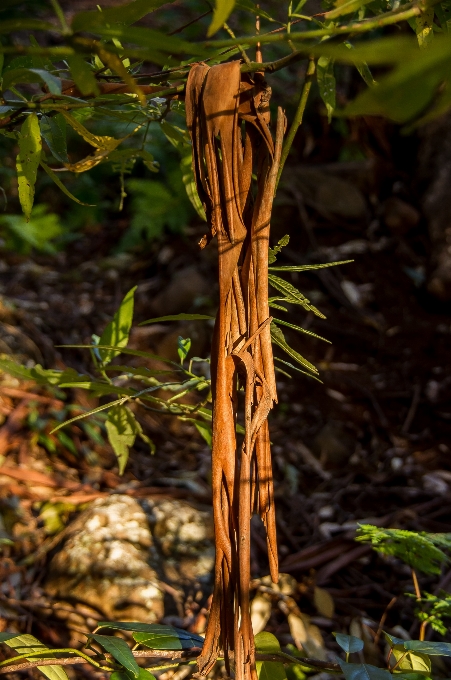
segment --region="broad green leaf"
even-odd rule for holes
[[[195,314],[182,313],[174,315],[169,315],[155,318],[144,321],[137,325],[141,326],[154,323],[158,323],[168,321],[196,320],[211,320],[215,318],[209,315]]]
[[[23,214],[10,214],[2,215],[0,212],[0,222],[6,229],[8,246],[13,248],[17,252],[28,254],[32,248],[45,253],[53,254],[58,251],[51,242],[63,233],[63,229],[58,215],[54,213],[48,213],[46,204],[38,204],[32,211],[28,222]]]
[[[359,652],[363,650],[364,644],[363,640],[355,636],[338,633],[333,633],[334,636],[338,644],[347,654],[352,653]]]
[[[373,0],[338,0],[335,3],[335,9],[329,11],[325,13],[324,18],[328,20],[334,19],[357,11],[361,7],[367,4]]]
[[[104,628],[115,630],[132,631],[142,633],[150,633],[156,636],[160,635],[165,636],[174,636],[180,639],[192,640],[202,645],[204,641],[204,639],[196,634],[188,632],[188,631],[167,625],[159,624],[150,624],[135,622],[99,622],[97,626],[97,630]]]
[[[136,419],[132,411],[126,405],[116,405],[109,410],[108,414],[108,418],[105,424],[109,441],[113,449],[118,460],[119,470],[119,474],[122,475],[129,457],[129,450],[134,444],[137,435],[140,435],[147,443],[151,444],[150,440],[144,435],[140,424]]]
[[[315,264],[309,265],[294,265],[272,266],[268,267],[268,271],[311,271],[329,267],[341,265],[351,263],[355,260],[347,260],[345,261],[340,261],[328,263]]]
[[[87,31],[92,30],[98,26],[107,26],[111,24],[116,24],[128,26],[136,22],[165,4],[169,4],[172,0],[134,0],[134,1],[114,7],[107,8],[100,11],[86,11],[75,15],[72,24],[73,31]]]
[[[183,337],[179,336],[177,341],[178,347],[178,354],[180,359],[180,363],[183,364],[183,362],[187,356],[190,350],[191,346],[191,339],[189,338],[184,339]]]
[[[0,643],[4,643],[11,639],[16,638],[17,638],[17,633],[0,632]]]
[[[449,83],[449,65],[451,57],[451,41],[448,36],[436,38],[428,48],[411,54],[410,58],[403,59],[388,75],[380,78],[377,87],[370,88],[363,92],[343,110],[342,114],[347,116],[366,115],[381,115],[399,123],[412,122],[419,116],[432,115],[437,112],[438,107],[444,110],[437,91],[445,83]],[[448,101],[445,106],[450,106]],[[449,89],[449,84],[445,91]]]
[[[81,94],[85,96],[91,94],[98,95],[100,91],[93,71],[83,57],[77,53],[67,58],[67,62],[71,72],[72,77]]]
[[[428,7],[422,11],[421,15],[415,18],[415,30],[420,48],[425,49],[430,45],[434,37],[433,25],[434,21],[434,7]]]
[[[259,680],[286,680],[286,671],[282,662],[256,661],[256,668]],[[281,651],[279,642],[273,634],[264,631],[259,633],[255,637],[255,646],[257,652],[265,654],[276,654]]]
[[[142,632],[138,631],[133,634],[133,637],[137,643],[144,645],[152,649],[167,650],[178,650],[202,647],[205,640],[197,635],[174,627],[158,624],[147,624],[148,628],[148,632]]]
[[[42,148],[42,143],[38,118],[36,114],[32,113],[27,116],[21,127],[19,135],[19,153],[16,160],[19,198],[23,212],[28,223],[30,218],[34,200],[35,186]]]
[[[299,363],[310,371],[314,374],[318,374],[317,368],[292,348],[287,343],[283,333],[279,327],[273,322],[271,324],[271,337],[272,341],[280,347],[293,359]]]
[[[64,118],[61,114],[51,115],[53,116],[42,115],[40,123],[41,132],[42,136],[54,157],[62,163],[68,162],[67,149],[67,142],[66,137],[67,133],[66,128],[66,122]]]
[[[180,163],[180,166],[182,174],[182,179],[189,199],[197,213],[202,220],[206,221],[206,216],[204,206],[203,206],[198,193],[195,179],[192,167],[192,153],[190,148],[189,154],[183,156]]]
[[[3,92],[7,90],[12,86],[23,83],[34,83],[39,82],[46,85],[50,93],[55,94],[61,94],[61,80],[45,70],[28,68],[19,68],[17,69],[10,70],[4,74],[2,85]]]
[[[417,651],[410,651],[406,652],[404,643],[396,645],[392,648],[392,653],[397,663],[397,668],[401,671],[410,671],[429,675],[431,672],[431,662],[428,655]]]
[[[215,4],[214,8],[212,21],[207,32],[207,36],[210,37],[216,33],[224,24],[228,19],[235,6],[235,0],[215,0]]]
[[[211,425],[205,422],[193,419],[192,421],[198,431],[211,449],[212,446],[212,429]]]
[[[61,181],[57,175],[41,160],[40,164],[43,169],[52,180],[59,188],[66,195],[72,200],[78,204],[85,206],[94,207],[94,204],[88,204],[81,201],[74,196]]]
[[[134,303],[134,295],[137,287],[135,286],[126,294],[112,320],[107,326],[100,337],[98,345],[111,346],[119,348],[125,348],[128,343],[133,317]],[[116,350],[109,350],[99,349],[99,354],[103,364],[109,364],[113,358],[117,356],[121,353],[120,349]]]
[[[169,36],[159,31],[150,28],[134,27],[108,26],[110,27],[96,27],[93,32],[100,35],[104,38],[110,39],[115,38],[124,43],[130,43],[157,51],[172,55],[189,55],[190,59],[193,56],[206,56],[206,51],[204,47],[198,43],[190,42],[186,41],[174,36]],[[105,50],[110,46],[104,45]]]
[[[115,660],[119,662],[122,666],[133,674],[135,678],[139,677],[140,669],[127,643],[123,639],[115,637],[95,634],[91,634],[89,637],[94,639],[105,651],[112,655]]]
[[[273,319],[275,323],[284,325],[293,329],[299,332],[301,332],[331,344],[331,342],[323,337],[318,335],[313,332],[296,325],[290,323],[280,319],[275,318]]]
[[[413,640],[409,641],[404,641],[404,648],[407,650],[411,650],[415,652],[429,655],[434,656],[434,655],[451,656],[451,643],[443,642],[432,642],[426,641]]]
[[[346,680],[392,680],[392,676],[389,671],[369,664],[357,664],[347,663],[341,660],[338,660]]]
[[[117,671],[113,672],[110,676],[110,680],[131,680],[135,677],[132,673],[128,672],[124,669],[123,671]],[[137,680],[156,680],[155,676],[146,669],[140,667],[140,671]]]
[[[317,78],[320,95],[326,108],[329,123],[331,122],[332,116],[336,106],[336,82],[334,74],[334,60],[329,57],[321,56],[317,62]]]
[[[131,92],[137,96],[138,100],[142,106],[146,106],[146,97],[136,81],[126,68],[121,59],[117,54],[114,54],[103,48],[97,48],[98,55],[104,64],[108,66],[115,74],[121,78],[121,80],[127,84]]]
[[[37,652],[45,652],[48,648],[35,637],[29,634],[23,634],[3,641],[19,654],[23,654]],[[38,666],[37,668],[50,680],[69,680],[67,673],[62,666],[54,665],[48,666]],[[49,654],[41,657],[42,658],[54,658],[54,656],[49,649]]]
[[[285,295],[286,295],[286,302],[300,305],[307,311],[311,311],[318,316],[324,319],[325,317],[317,308],[310,304],[310,301],[297,289],[293,285],[281,278],[269,273],[268,278],[269,283],[277,290]]]

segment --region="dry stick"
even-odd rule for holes
[[[399,597],[396,596],[391,599],[384,612],[380,620],[380,621],[374,640],[374,644],[377,645],[379,641],[381,633],[390,609],[393,607]]]
[[[310,57],[303,88],[301,94],[296,112],[283,146],[276,182],[276,191],[284,165],[288,156],[297,131],[302,122],[307,102],[316,68],[314,57]]]

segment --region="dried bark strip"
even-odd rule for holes
[[[236,61],[211,67],[198,63],[191,68],[186,87],[186,113],[193,146],[193,167],[199,194],[211,229],[199,244],[203,248],[213,236],[217,236],[219,259],[219,311],[216,319],[211,356],[213,405],[212,477],[216,551],[214,593],[204,647],[198,662],[200,674],[207,675],[223,647],[227,671],[233,657],[237,680],[255,680],[255,648],[250,616],[249,588],[250,578],[250,519],[255,510],[265,523],[271,576],[275,583],[278,579],[278,565],[271,457],[267,416],[277,398],[271,340],[268,298],[268,255],[270,219],[285,125],[285,116],[279,107],[275,144],[269,129],[269,90],[261,74],[240,74],[240,62]],[[245,434],[241,446],[237,444],[236,431],[239,387],[244,387],[244,420]],[[257,175],[256,194],[251,191],[252,173]]]

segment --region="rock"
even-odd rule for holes
[[[383,215],[384,221],[387,227],[396,234],[403,235],[407,234],[411,229],[418,225],[420,218],[420,214],[416,208],[396,196],[392,196],[385,201],[383,207]]]
[[[161,315],[166,315],[175,314],[183,312],[189,312],[196,298],[207,297],[210,293],[211,286],[195,266],[190,266],[176,272],[170,282],[165,282],[164,288],[160,293],[156,295],[152,302],[152,307],[156,314]]]
[[[51,560],[44,591],[54,599],[76,603],[93,608],[107,620],[154,622],[164,617],[164,594],[167,581],[188,587],[199,581],[208,587],[214,562],[213,525],[211,507],[198,508],[183,500],[147,500],[140,504],[129,496],[116,494],[106,498],[98,499],[69,526],[61,548]]]
[[[157,572],[149,563],[157,561],[153,551],[153,540],[145,513],[135,500],[127,496],[114,495],[96,501],[69,526],[67,536],[62,548],[52,559],[45,587],[47,594],[55,598],[80,602],[101,611],[107,620],[130,620],[152,622],[161,618],[164,612],[163,593],[159,585]]]
[[[185,585],[190,582],[197,581],[209,583],[214,563],[214,532],[212,512],[210,507],[196,507],[186,501],[176,500],[150,501],[146,502],[145,509],[148,514],[155,544],[162,558],[164,577],[173,582]]]
[[[367,208],[365,199],[361,191],[352,182],[325,171],[314,168],[300,167],[293,171],[289,184],[301,191],[304,202],[313,208],[320,214],[327,218],[331,216],[358,221],[365,220],[367,216]]]

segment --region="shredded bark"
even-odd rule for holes
[[[203,64],[194,65],[189,74],[186,91],[187,121],[193,145],[193,165],[198,191],[206,212],[210,232],[199,242],[202,248],[216,235],[218,245],[220,298],[211,354],[213,406],[212,482],[216,553],[214,591],[204,647],[198,663],[202,676],[209,672],[223,647],[228,672],[233,657],[237,680],[256,679],[254,641],[250,617],[249,587],[250,579],[250,522],[253,512],[258,512],[265,525],[271,577],[274,582],[278,582],[278,563],[270,444],[267,416],[277,398],[270,330],[271,319],[268,302],[268,254],[271,211],[285,125],[285,116],[279,107],[274,143],[269,127],[270,118],[269,105],[270,91],[261,74],[241,74],[239,61],[209,67]],[[244,436],[240,446],[236,434],[239,387],[244,389]],[[252,183],[253,172],[257,178],[255,192]]]

